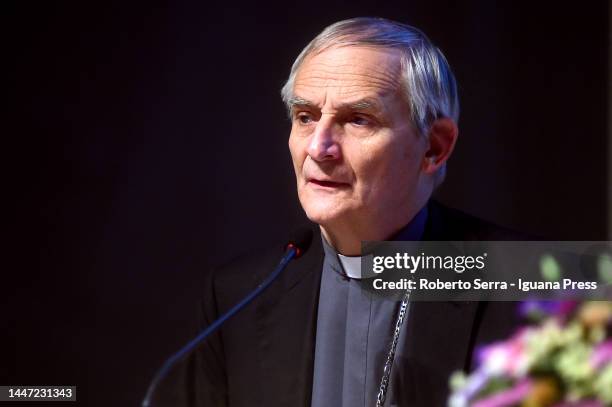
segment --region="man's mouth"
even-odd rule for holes
[[[308,178],[308,183],[310,183],[320,187],[332,189],[343,188],[344,188],[351,186],[347,183],[331,181],[327,180],[309,179]]]

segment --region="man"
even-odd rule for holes
[[[293,122],[289,142],[296,177],[299,199],[308,218],[319,226],[310,251],[293,263],[263,295],[203,344],[184,367],[184,387],[178,387],[174,395],[186,397],[185,404],[203,406],[361,406],[390,405],[431,407],[445,405],[449,375],[454,369],[469,369],[475,343],[508,331],[492,320],[491,307],[475,303],[411,303],[403,320],[398,320],[400,302],[373,297],[362,289],[360,268],[356,266],[362,240],[494,240],[508,237],[505,231],[428,201],[444,176],[445,166],[457,140],[458,101],[455,79],[442,53],[417,29],[384,19],[358,18],[335,23],[318,35],[299,55],[281,92]],[[282,249],[278,248],[242,258],[210,275],[203,304],[203,325],[209,324],[251,290],[274,268]],[[381,386],[387,364],[389,386]],[[396,341],[398,346],[391,352],[390,343]]]

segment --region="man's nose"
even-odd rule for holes
[[[336,139],[335,134],[337,130],[333,121],[329,118],[322,117],[319,121],[312,135],[307,151],[309,156],[316,161],[337,160],[340,156],[340,147]]]

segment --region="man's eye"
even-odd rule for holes
[[[297,115],[297,119],[300,124],[304,124],[304,125],[312,123],[313,119],[311,115],[306,113],[300,113]]]
[[[350,119],[350,123],[351,123],[358,126],[367,126],[371,124],[371,122],[368,118],[360,116],[356,116]]]

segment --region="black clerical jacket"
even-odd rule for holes
[[[243,407],[264,406],[310,407],[312,390],[318,298],[324,254],[318,229],[310,250],[302,257],[291,263],[277,281],[250,305],[227,323],[174,371],[162,385],[153,406]],[[411,306],[404,328],[409,334],[403,358],[395,359],[392,378],[399,386],[399,406],[445,407],[449,389],[448,380],[451,373],[457,369],[471,370],[476,345],[503,338],[511,333],[515,324],[514,314],[515,303],[499,302],[414,302]],[[203,327],[229,309],[262,281],[277,264],[283,251],[280,246],[241,258],[211,274],[204,290],[201,310]],[[521,240],[521,236],[431,201],[423,240],[455,241],[468,240]]]

